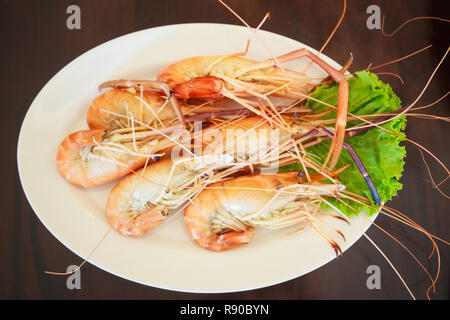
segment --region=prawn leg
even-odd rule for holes
[[[341,185],[329,185],[317,183],[309,184],[302,183],[297,172],[287,172],[270,175],[257,175],[243,176],[209,185],[194,198],[186,208],[184,214],[185,225],[192,239],[203,248],[214,251],[223,251],[247,244],[253,237],[255,227],[274,229],[295,225],[307,219],[311,221],[313,213],[318,209],[312,210],[311,206],[316,206],[312,202],[319,195],[333,196],[338,191],[345,187]],[[339,246],[330,238],[325,235],[326,238],[338,254],[341,252]],[[342,236],[338,229],[332,229]]]
[[[349,144],[343,141],[342,147],[347,150],[361,174],[367,185],[371,193],[373,199],[376,205],[380,206],[381,202],[379,194],[367,170],[361,160],[355,149]],[[329,138],[333,139],[335,135],[327,129],[323,127],[319,127],[310,131],[304,135],[299,139],[300,142],[304,141],[320,133],[324,133]],[[319,142],[322,140],[318,140]]]
[[[338,70],[335,69],[319,57],[307,49],[300,49],[281,56],[275,59],[271,59],[244,69],[243,72],[247,72],[253,70],[266,68],[276,66],[277,63],[282,63],[297,59],[304,57],[307,57],[315,63],[331,76],[332,79],[339,85],[338,92],[338,99],[335,132],[329,152],[324,163],[324,167],[327,164],[331,156],[330,171],[334,168],[338,161],[343,145],[347,120],[348,105],[349,87],[347,80],[344,74]]]

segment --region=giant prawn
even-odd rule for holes
[[[249,175],[209,185],[185,209],[184,219],[186,227],[190,235],[200,246],[213,251],[222,251],[234,248],[250,242],[253,237],[255,227],[275,229],[302,225],[306,223],[313,223],[314,229],[331,244],[337,255],[342,253],[340,248],[319,226],[315,226],[314,222],[321,213],[320,209],[321,197],[332,196],[343,190],[344,186],[337,184],[322,184],[318,182],[305,183],[297,171],[267,175]],[[338,230],[331,228],[335,231],[342,235]]]

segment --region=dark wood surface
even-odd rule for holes
[[[37,93],[56,72],[82,53],[108,40],[134,31],[163,25],[189,22],[240,23],[217,2],[212,0],[175,1],[171,0],[41,0],[0,0],[1,65],[0,92],[2,121],[0,127],[1,151],[0,163],[1,173],[0,274],[0,298],[43,299],[116,299],[120,298],[171,299],[408,299],[409,295],[385,260],[367,240],[361,239],[340,258],[305,276],[277,285],[257,290],[237,293],[208,295],[173,292],[144,286],[119,278],[88,264],[82,268],[82,289],[69,291],[66,287],[66,278],[47,275],[44,270],[64,270],[68,265],[81,263],[80,259],[55,239],[40,222],[28,203],[20,184],[16,161],[17,138],[23,118]],[[392,38],[383,37],[380,31],[366,29],[366,7],[376,3],[386,15],[386,31],[391,31],[407,18],[419,16],[439,16],[448,18],[450,11],[446,1],[349,0],[347,14],[341,27],[324,52],[337,61],[343,63],[351,51],[355,57],[352,71],[366,68],[370,62],[378,64],[400,57],[432,43],[432,48],[410,59],[379,70],[398,73],[406,81],[404,86],[393,76],[380,76],[389,82],[405,104],[412,103],[449,45],[449,24],[436,21],[421,21],[410,24]],[[254,0],[246,1],[230,0],[229,4],[254,27],[268,10],[272,18],[264,25],[264,29],[287,36],[319,49],[335,25],[342,10],[342,1],[312,0],[281,1],[277,0]],[[389,205],[402,211],[432,233],[449,240],[449,201],[433,188],[418,149],[411,144],[406,144],[407,160],[403,178],[404,188]],[[410,256],[384,234],[372,227],[368,233],[390,258],[418,298],[424,298],[429,282],[425,274]],[[410,117],[407,129],[408,137],[422,144],[448,164],[450,159],[448,125],[441,121],[419,119]],[[403,241],[434,275],[437,267],[436,256],[427,261],[432,245],[423,235],[388,218],[380,216],[376,222]],[[449,62],[447,58],[418,105],[430,103],[447,92],[449,84]],[[441,243],[441,275],[433,299],[449,299],[449,249]],[[82,30],[70,32],[66,27],[66,8],[71,4],[80,5],[82,12]],[[381,266],[382,290],[368,290],[366,286],[366,268],[373,264]],[[441,181],[446,174],[430,157],[425,156],[436,181]],[[449,99],[426,111],[449,117]],[[37,134],[36,143],[46,143]],[[448,183],[442,186],[443,190],[449,190]]]

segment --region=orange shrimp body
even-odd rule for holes
[[[99,175],[95,177],[86,176],[85,172],[90,170],[87,165],[82,165],[80,161],[76,161],[82,156],[76,154],[76,151],[81,149],[93,147],[95,140],[101,140],[105,130],[100,129],[98,130],[85,130],[76,132],[66,137],[59,147],[56,160],[57,166],[59,170],[65,179],[76,185],[84,187],[91,187],[100,184],[109,178],[103,175]],[[90,168],[95,167],[99,163],[90,163]],[[101,168],[103,172],[107,172],[109,170]]]
[[[203,147],[203,154],[226,154],[232,156],[236,164],[249,162],[259,166],[270,166],[272,160],[278,161],[280,155],[293,148],[295,144],[294,137],[301,136],[314,128],[315,122],[303,122],[293,121],[286,119],[286,126],[275,128],[265,119],[259,116],[251,116],[229,123],[223,126],[215,126],[208,128],[202,133],[201,140]]]
[[[141,236],[161,223],[169,215],[169,210],[177,208],[201,189],[203,180],[212,173],[212,169],[221,166],[219,159],[213,159],[213,161],[203,161],[206,159],[182,159],[174,160],[167,158],[143,168],[134,174],[129,175],[116,185],[109,195],[106,210],[107,217],[111,226],[122,235],[133,237]]]
[[[167,83],[179,98],[208,98],[227,97],[245,106],[258,115],[263,114],[244,101],[242,97],[248,96],[259,98],[271,104],[267,96],[272,95],[300,100],[305,98],[305,94],[312,90],[315,86],[311,84],[311,80],[303,74],[291,70],[278,68],[278,65],[289,61],[306,57],[323,69],[339,86],[335,131],[329,152],[325,161],[325,166],[330,160],[330,169],[334,168],[338,161],[343,145],[347,120],[349,86],[346,78],[342,72],[335,69],[318,56],[307,49],[303,48],[272,59],[261,62],[253,61],[239,56],[243,53],[220,56],[195,57],[182,60],[171,65],[161,72],[158,77],[159,81]]]
[[[161,137],[152,137],[153,131],[141,131],[131,132],[131,129],[126,128],[112,131],[106,131],[102,129],[90,130],[82,130],[74,133],[65,138],[58,148],[56,161],[57,167],[65,179],[75,185],[87,188],[101,185],[115,180],[143,166],[146,161],[152,161],[154,157],[162,155],[156,153],[167,149],[171,146],[171,142]]]
[[[260,93],[266,93],[283,85],[290,80],[286,74],[278,68],[271,66],[260,68],[254,68],[259,62],[241,57],[231,56],[202,56],[185,59],[177,62],[164,69],[158,76],[158,80],[165,82],[169,85],[177,96],[181,98],[218,98],[224,96],[224,87],[228,90],[234,90],[239,89],[243,91],[250,89]],[[296,87],[303,95],[312,88],[307,86],[309,81],[306,77],[298,78],[291,84],[291,88]],[[287,90],[279,90],[278,94],[282,95],[287,94]]]
[[[158,93],[149,91],[132,93],[132,90],[111,89],[97,97],[92,103],[87,114],[87,122],[90,129],[106,129],[110,130],[115,129],[129,127],[131,126],[131,118],[145,124],[152,125],[159,119],[161,121],[176,118],[176,115],[169,102]],[[135,125],[140,126],[137,122]]]
[[[297,172],[290,172],[270,175],[256,175],[244,176],[210,185],[197,196],[185,210],[185,224],[190,235],[201,247],[214,251],[223,251],[246,244],[252,240],[255,227],[270,228],[280,228],[305,222],[309,220],[309,212],[316,210],[312,200],[319,195],[331,195],[338,190],[343,190],[344,186],[336,185],[325,185],[317,183],[309,184],[301,183]]]

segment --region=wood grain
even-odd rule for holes
[[[239,293],[206,295],[174,292],[144,286],[116,277],[88,264],[82,268],[82,289],[70,291],[66,287],[65,278],[43,274],[46,269],[65,270],[67,265],[81,263],[80,259],[55,239],[40,222],[29,205],[21,187],[16,164],[17,137],[26,112],[37,93],[54,74],[79,55],[104,42],[137,30],[169,24],[193,22],[240,23],[216,1],[200,0],[181,1],[169,0],[49,0],[45,1],[23,0],[0,0],[1,66],[0,90],[2,126],[0,125],[2,182],[0,189],[2,202],[0,233],[0,298],[9,299],[238,299],[409,299],[407,292],[389,266],[371,244],[363,238],[340,258],[313,272],[300,278],[267,288]],[[396,72],[404,78],[405,85],[390,75],[381,75],[382,79],[390,83],[406,105],[414,101],[449,44],[449,24],[436,21],[420,21],[408,25],[395,36],[390,38],[383,37],[380,31],[366,29],[366,7],[377,3],[386,17],[386,31],[390,32],[406,19],[418,16],[439,16],[448,18],[448,1],[410,1],[354,0],[349,2],[347,14],[342,25],[324,52],[342,64],[351,52],[356,56],[352,71],[366,68],[369,63],[379,64],[403,56],[432,43],[432,48],[410,59],[378,70],[382,72]],[[342,9],[342,1],[320,0],[285,1],[273,0],[228,0],[229,4],[254,27],[268,10],[272,16],[263,28],[292,38],[319,49],[334,27]],[[388,205],[401,210],[429,231],[449,240],[449,202],[432,187],[418,148],[407,143],[407,162],[402,180],[404,187],[397,198]],[[368,234],[392,260],[418,298],[424,298],[429,282],[425,274],[405,252],[378,230],[371,228]],[[407,132],[409,138],[425,146],[447,164],[450,158],[448,128],[443,121],[409,118]],[[436,257],[426,260],[432,245],[423,235],[385,217],[380,217],[377,222],[409,246],[432,272],[436,273]],[[449,81],[449,62],[447,58],[418,105],[427,105],[447,92]],[[440,243],[442,268],[434,299],[449,299],[449,249]],[[82,30],[72,32],[66,28],[66,8],[71,4],[80,5],[82,12]],[[382,290],[368,290],[366,286],[366,268],[374,263],[382,269]],[[430,156],[425,157],[437,182],[445,178],[445,173]],[[449,117],[448,100],[424,111]],[[449,190],[448,183],[442,186],[443,190]],[[37,132],[36,141],[42,143]]]

